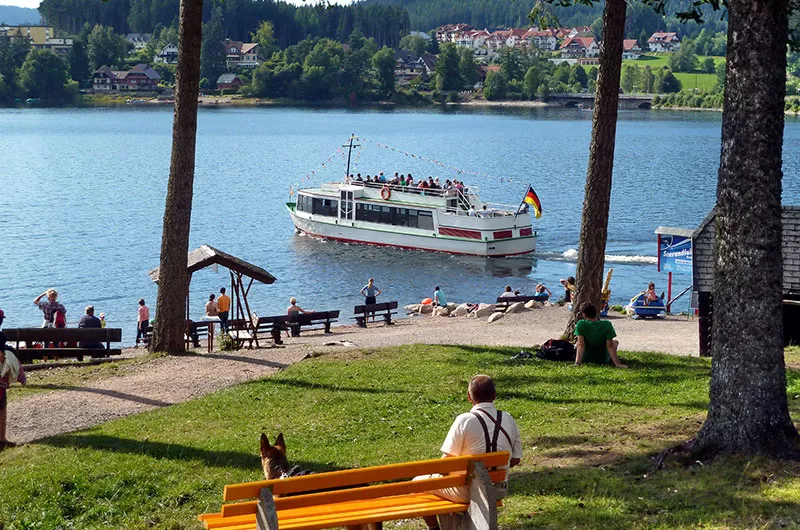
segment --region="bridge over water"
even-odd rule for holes
[[[564,107],[577,107],[581,105],[584,107],[593,107],[595,98],[594,94],[584,93],[562,93],[558,94],[552,94],[548,97],[550,101]],[[619,110],[651,109],[653,94],[620,94],[619,99]]]

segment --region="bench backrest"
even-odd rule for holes
[[[9,341],[16,342],[122,342],[122,328],[6,328],[3,331]]]
[[[436,473],[443,474],[468,470],[472,462],[481,461],[489,470],[508,465],[509,453],[505,451],[440,459],[420,461],[330,472],[280,479],[252,482],[225,486],[223,496],[224,500],[229,501],[257,498],[262,488],[269,488],[274,495],[300,494],[306,492],[318,492],[318,490],[344,488],[378,482],[384,482],[405,479],[411,479],[416,476]],[[408,492],[408,484],[382,484],[381,486],[368,488],[360,487],[345,490],[344,493],[353,492],[356,498],[371,498],[393,494],[388,486]],[[497,469],[489,474],[493,481],[505,480],[506,469]],[[421,481],[419,492],[431,489],[431,484],[424,484],[425,481]],[[454,480],[464,482],[464,475],[455,475]],[[379,488],[371,493],[358,490],[372,489]],[[306,497],[315,497],[324,494],[312,493]]]
[[[392,301],[390,302],[385,302],[373,304],[356,305],[354,309],[355,314],[371,312],[376,312],[387,311],[398,308],[398,301]]]
[[[496,301],[498,303],[507,303],[507,304],[519,302],[527,302],[531,300],[535,300],[533,296],[514,296],[512,297],[498,297]]]

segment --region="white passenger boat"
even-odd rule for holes
[[[285,203],[296,230],[311,236],[337,241],[487,257],[501,257],[528,254],[535,250],[537,233],[533,230],[529,208],[485,203],[480,198],[476,187],[470,186],[462,191],[455,189],[421,188],[371,182],[353,181],[325,183],[318,187],[297,190],[296,201]]]

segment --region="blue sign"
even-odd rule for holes
[[[665,234],[659,234],[658,238],[659,242],[658,269],[659,272],[692,272],[692,265],[693,261],[692,250],[692,241],[691,237]]]

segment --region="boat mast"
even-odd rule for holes
[[[355,135],[351,134],[348,144],[343,145],[342,147],[348,147],[348,151],[347,166],[346,171],[345,178],[349,177],[350,173],[351,154],[354,147],[360,147],[360,144],[353,144]]]

